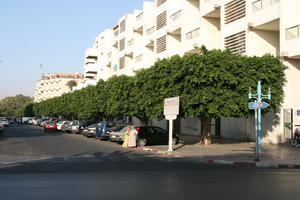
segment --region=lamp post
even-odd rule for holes
[[[263,109],[269,106],[270,105],[265,102],[262,102],[263,99],[266,99],[271,100],[271,91],[269,87],[268,92],[268,94],[266,95],[262,94],[261,89],[261,81],[258,81],[257,89],[257,93],[256,94],[252,94],[251,92],[251,88],[249,89],[248,98],[251,99],[255,99],[255,102],[252,102],[248,104],[249,109],[254,109],[255,111],[255,116],[257,116],[257,119],[255,119],[256,123],[256,130],[257,128],[256,137],[255,161],[259,161],[259,153],[261,153],[261,109]]]

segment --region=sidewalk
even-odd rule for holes
[[[292,147],[287,144],[276,145],[268,144],[262,144],[262,152],[260,155],[260,162],[254,162],[255,154],[254,155],[255,143],[253,142],[248,142],[235,140],[221,139],[213,139],[213,144],[208,146],[200,145],[199,142],[200,138],[193,136],[180,136],[181,142],[177,145],[173,147],[174,152],[167,152],[168,148],[168,145],[164,145],[148,146],[141,150],[177,157],[181,157],[193,159],[209,163],[215,163],[237,165],[242,165],[258,167],[277,168],[300,168],[300,148]]]

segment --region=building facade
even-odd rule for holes
[[[295,127],[300,126],[298,119],[300,115],[300,94],[297,87],[300,76],[300,0],[156,0],[152,2],[144,2],[142,10],[136,10],[132,13],[124,15],[112,29],[104,30],[96,39],[92,49],[87,50],[85,56],[85,80],[96,82],[100,79],[106,80],[111,76],[120,74],[133,75],[140,69],[151,67],[155,61],[175,55],[180,55],[197,53],[200,46],[204,45],[209,49],[230,49],[233,53],[251,56],[261,56],[265,54],[270,54],[281,57],[284,63],[288,68],[286,72],[287,83],[284,87],[285,96],[281,111],[267,116],[263,120],[264,137],[263,142],[278,143],[290,138]],[[254,122],[253,118],[241,119],[226,118],[221,120],[221,126],[222,136],[240,138],[254,138]],[[182,119],[181,132],[188,132],[195,135],[201,125],[197,121]],[[185,124],[195,127],[194,131],[187,128]],[[294,120],[291,125],[287,126],[291,118]]]
[[[44,75],[41,79],[41,80],[36,83],[35,88],[34,102],[39,102],[55,97],[60,96],[71,91],[70,87],[67,85],[69,81],[76,81],[77,84],[81,84],[83,80],[83,75],[78,73],[70,74],[61,73],[57,73],[55,74],[50,74]]]

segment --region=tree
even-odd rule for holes
[[[73,87],[77,86],[77,81],[73,80],[69,80],[71,81],[68,81],[66,85],[69,87],[70,91],[74,90],[73,89]]]
[[[0,103],[0,113],[4,116],[15,116],[22,113],[22,109],[23,109],[29,104],[33,102],[33,99],[30,97],[25,96],[21,94],[20,94],[13,97],[7,97],[1,100]]]
[[[182,109],[185,116],[196,117],[201,120],[201,143],[206,144],[210,144],[210,131],[212,118],[229,117],[247,117],[252,114],[247,107],[248,102],[247,93],[249,87],[256,88],[257,81],[261,80],[264,86],[263,90],[266,92],[267,88],[271,86],[273,93],[273,97],[270,102],[272,110],[278,108],[283,100],[283,87],[285,81],[284,71],[286,68],[282,63],[279,58],[270,55],[266,55],[262,57],[251,57],[235,55],[228,51],[212,50],[200,55],[188,55],[183,57],[184,61],[183,67],[187,74],[184,79],[184,89],[181,98]]]

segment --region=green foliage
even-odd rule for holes
[[[177,55],[170,58],[157,61],[151,68],[139,70],[134,77],[129,77],[124,75],[111,77],[108,81],[100,80],[96,86],[91,86],[33,105],[34,114],[41,116],[56,116],[99,119],[125,115],[137,117],[141,119],[158,119],[163,118],[163,99],[175,96],[180,96],[180,115],[184,117],[195,117],[199,118],[208,117],[218,118],[219,117],[247,117],[252,113],[247,106],[249,101],[247,95],[249,87],[256,88],[258,80],[262,81],[263,91],[266,94],[269,87],[272,89],[272,100],[269,102],[271,106],[265,112],[278,109],[283,99],[283,87],[286,82],[284,72],[286,68],[282,63],[280,59],[270,55],[266,55],[262,57],[251,57],[234,55],[228,51],[214,50],[210,51],[203,47],[201,47],[201,54],[187,55],[181,57]]]
[[[21,94],[20,94],[13,97],[7,97],[1,100],[0,103],[0,112],[2,116],[8,116],[6,117],[13,116],[24,116],[24,108],[29,104],[33,102],[33,99],[30,97],[25,96]]]
[[[68,81],[66,85],[70,88],[70,91],[74,90],[73,89],[73,87],[77,86],[77,81],[75,80],[71,80],[69,81]]]

